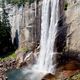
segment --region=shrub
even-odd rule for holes
[[[64,10],[67,10],[68,4],[66,1],[64,5]]]

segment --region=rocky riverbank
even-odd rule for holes
[[[19,68],[23,68],[29,64],[27,63],[32,63],[30,62],[34,61],[34,56],[32,55],[28,55],[30,56],[27,55],[31,53],[32,54],[32,52],[25,53],[19,52],[16,59],[11,59],[0,61],[0,80],[8,80],[8,79],[5,74],[7,74],[5,73],[9,70],[13,70]],[[66,63],[67,62],[63,62],[66,64],[62,65],[61,64],[61,68],[60,66],[59,69],[56,74],[57,75],[48,74],[43,77],[42,80],[70,80],[70,78],[75,78],[71,76],[75,76],[77,78],[72,80],[78,80],[79,76],[76,76],[76,74],[80,74],[80,69],[79,65],[80,63],[76,60],[72,60],[70,57],[70,60]],[[25,57],[23,56],[26,55]],[[61,59],[63,59],[62,57]]]
[[[16,55],[15,59],[13,56],[2,59],[1,58],[0,65],[0,80],[8,80],[7,76],[6,78],[6,73],[8,70],[12,70],[16,69],[23,68],[28,65],[28,64],[33,63],[34,59],[33,61],[34,58],[33,53],[32,51],[27,52],[23,51],[19,51],[15,53]],[[11,58],[12,57],[14,58]]]
[[[16,69],[16,67],[17,63],[15,59],[9,59],[11,60],[6,60],[0,61],[0,80],[7,80],[6,74],[5,76],[7,70],[12,69]]]

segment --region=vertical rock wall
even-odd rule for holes
[[[68,27],[67,36],[67,46],[69,49],[70,50],[78,52],[80,51],[80,0],[66,0],[68,4],[67,9],[65,12],[66,18],[66,22],[68,26],[67,29]]]
[[[26,47],[31,48],[35,43],[39,43],[40,38],[40,34],[41,20],[41,2],[36,3],[35,1],[34,4],[33,2],[30,6],[27,2],[25,5],[25,7],[21,6],[21,7],[16,6],[18,5],[12,6],[14,5],[9,4],[6,6],[6,10],[9,14],[9,19],[11,26],[11,33],[13,45],[14,43],[18,45],[19,48],[23,48]]]

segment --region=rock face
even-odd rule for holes
[[[41,21],[40,21],[40,18],[41,18],[41,4],[39,3],[39,4],[35,2],[33,3],[31,5],[25,4],[24,11],[23,12],[24,12],[24,16],[23,16],[24,22],[22,23],[21,33],[20,33],[20,45],[22,47],[25,45],[25,46],[29,47],[33,45],[33,43],[35,43],[35,42],[39,42],[40,39],[40,23]],[[24,24],[23,23],[24,23]]]
[[[25,47],[28,46],[26,47],[31,47],[33,43],[39,42],[40,38],[40,34],[41,20],[41,1],[37,2],[36,1],[30,5],[28,4],[30,3],[26,3],[24,7],[22,6],[19,7],[16,5],[7,4],[5,10],[6,8],[6,12],[8,13],[9,18],[8,18],[10,23],[11,29],[11,35],[13,44],[17,47],[20,47],[21,48],[25,46]]]
[[[39,0],[38,4],[37,2],[35,2],[30,5],[27,3],[26,2],[25,7],[22,7],[22,6],[18,8],[15,4],[15,6],[10,5],[10,4],[6,6],[7,11],[9,14],[9,18],[11,26],[11,32],[12,32],[11,34],[13,43],[16,43],[14,44],[22,48],[23,47],[25,46],[30,47],[34,44],[32,43],[39,42],[40,38],[41,26],[41,14],[42,0]],[[66,23],[68,27],[67,28],[67,46],[69,49],[75,51],[73,50],[80,51],[80,40],[79,42],[80,38],[80,30],[79,32],[80,26],[80,17],[79,19],[80,15],[80,0],[65,0],[65,4],[65,6],[67,2],[67,10],[66,10],[63,12],[64,5],[63,7],[64,2],[63,2],[64,0],[60,0],[60,16],[64,15],[65,13],[66,19]],[[62,43],[61,41],[60,43]],[[59,40],[58,41],[59,43]]]
[[[69,49],[70,50],[76,51],[79,52],[80,50],[80,0],[66,0],[68,4],[67,9],[65,12],[66,18],[66,22],[68,26],[67,31],[67,46]]]

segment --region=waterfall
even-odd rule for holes
[[[11,27],[11,31],[12,43],[14,43],[14,39],[17,37],[18,39],[20,34],[19,31],[20,33],[20,29],[22,26],[21,27],[22,23],[22,17],[23,19],[22,15],[23,9],[22,11],[23,7],[24,6],[22,6],[18,8],[18,7],[19,6],[15,5],[16,6],[10,4],[6,5],[6,10],[8,13],[8,17],[9,15],[8,19]],[[16,32],[18,35],[19,36],[16,36]],[[17,43],[18,43],[18,42],[17,41]]]
[[[55,58],[56,52],[54,52],[54,45],[57,31],[58,21],[58,13],[59,9],[58,11],[59,7],[58,9],[59,5],[59,0],[50,0],[52,1],[48,0],[43,0],[42,11],[42,17],[41,32],[41,37],[40,46],[41,50],[40,48],[40,53],[38,57],[37,64],[36,62],[36,67],[39,71],[46,72],[50,73],[55,72],[55,65],[56,65],[55,61],[56,59]]]
[[[15,80],[25,80],[23,79],[28,80],[42,80],[43,76],[47,73],[55,73],[56,61],[56,52],[54,50],[56,49],[54,48],[55,42],[57,31],[58,22],[59,14],[58,16],[59,12],[59,7],[58,9],[59,5],[59,0],[43,0],[42,9],[42,18],[41,29],[41,33],[40,48],[40,53],[38,55],[36,64],[32,65],[34,64],[29,64],[31,65],[27,66],[27,70],[25,67],[21,72],[20,75],[18,75],[18,77],[15,77],[13,79],[14,80],[14,79],[15,78]],[[22,75],[22,79],[19,79],[19,77],[19,76],[21,77]],[[30,55],[27,55],[28,58]]]

